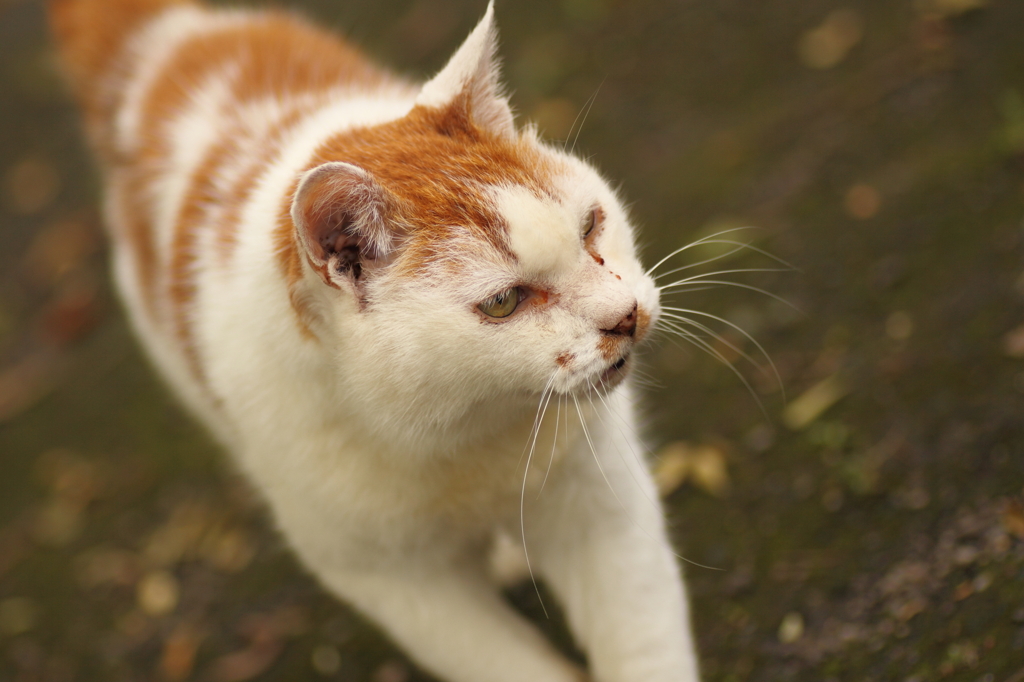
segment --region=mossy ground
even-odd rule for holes
[[[677,293],[673,305],[717,314],[749,330],[772,356],[792,405],[810,388],[831,376],[845,397],[797,424],[773,379],[719,342],[714,346],[753,388],[751,393],[726,365],[666,336],[646,354],[651,442],[711,443],[727,462],[728,488],[684,484],[667,499],[679,553],[714,569],[686,567],[706,680],[1022,682],[1024,675],[1024,132],[1024,3],[1008,0],[693,1],[523,0],[498,6],[508,78],[516,107],[555,139],[567,137],[576,114],[595,96],[575,146],[621,184],[644,235],[646,262],[716,230],[755,224],[740,237],[795,265],[799,271],[729,275],[792,302],[801,312],[746,288]],[[53,71],[40,4],[29,0],[0,1],[0,680],[426,680],[380,634],[322,591],[296,564],[220,453],[174,404],[141,357],[110,289],[97,216],[98,181],[79,134],[76,114]],[[420,75],[438,68],[484,8],[464,0],[349,2],[303,2],[307,12],[345,31],[383,61]],[[542,619],[532,589],[511,598],[564,641],[560,624]],[[751,253],[721,261],[726,269],[772,267],[772,260]],[[752,343],[720,324],[725,340],[756,356]],[[670,261],[679,266],[722,253],[709,248]]]

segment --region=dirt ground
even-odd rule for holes
[[[794,265],[794,270],[706,276],[744,285],[685,288],[668,299],[671,305],[718,315],[708,354],[667,333],[644,354],[649,431],[679,553],[696,564],[686,566],[705,678],[710,681],[1024,682],[1024,107],[1024,3],[1017,0],[520,0],[497,3],[506,71],[516,107],[555,140],[568,138],[578,113],[594,98],[575,145],[621,185],[643,234],[647,264],[700,237],[749,224],[737,237]],[[285,680],[407,681],[428,680],[373,628],[321,590],[292,558],[254,498],[206,436],[176,406],[142,358],[111,290],[98,211],[98,180],[47,45],[41,5],[30,0],[0,1],[0,681]],[[483,0],[303,1],[306,12],[344,31],[382,61],[417,77],[436,70],[485,9]],[[732,255],[713,245],[684,252],[662,270],[724,256],[689,273],[779,267],[776,261],[749,249]],[[545,620],[530,588],[510,592],[511,599],[564,644],[568,641],[558,618]],[[731,324],[754,336],[777,367],[779,383],[757,347]]]

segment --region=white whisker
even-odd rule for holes
[[[625,424],[629,429],[637,440],[640,441],[639,436],[630,424],[626,423],[622,416],[612,409],[603,395],[588,381],[599,399],[605,407],[607,412],[616,417],[621,424]],[[627,464],[627,469],[638,487],[651,504],[657,507],[655,500],[651,499],[631,468]],[[630,450],[636,463],[643,470],[646,468],[634,449],[629,439],[625,439],[629,445]],[[619,452],[619,456],[624,460],[623,454]],[[618,426],[620,433],[622,433],[622,427]]]
[[[673,251],[664,257],[657,263],[646,271],[649,276],[654,271],[671,258],[691,248],[708,243],[713,239],[729,233],[756,228],[752,226],[744,226],[724,230],[694,241],[687,245]]]
[[[590,448],[595,462],[605,482],[630,522],[654,542],[659,542],[650,532],[636,521],[625,506],[615,490],[607,476],[598,456],[585,421],[583,414],[576,396],[572,395],[576,410],[579,415],[585,438]],[[673,556],[683,561],[695,566],[711,570],[722,571],[723,569],[702,564],[691,560],[673,551],[672,552]]]
[[[530,464],[534,453],[540,429],[552,392],[551,388],[556,374],[552,374],[541,394],[528,446],[529,450],[524,471],[521,489],[520,506],[520,527],[524,552],[529,574],[545,617],[550,617],[543,602],[529,556],[527,545],[525,527],[525,493]]]
[[[556,419],[551,452],[543,480],[537,494],[537,500],[543,491],[549,476],[555,456],[560,418],[561,406],[563,395],[559,394],[556,406]],[[568,428],[568,423],[565,427]]]
[[[785,401],[785,388],[779,373],[777,367],[770,356],[760,343],[749,333],[741,327],[734,323],[724,318],[708,313],[691,309],[687,309],[672,307],[664,307],[663,310],[672,311],[680,313],[699,315],[713,319],[727,325],[740,333],[752,343],[753,343],[761,354],[769,364]],[[744,354],[751,363],[757,365],[754,361]]]
[[[583,119],[580,123],[579,127],[576,131],[576,135],[573,139],[572,145],[569,150],[569,154],[572,154],[582,129],[585,124],[594,103],[605,81],[601,82],[585,106],[585,112],[583,115]],[[579,113],[576,118],[579,119]],[[575,120],[573,125],[575,128]]]
[[[709,337],[725,346],[747,361],[759,370],[761,366],[747,353],[741,348],[734,344],[710,327],[691,319],[681,315],[677,315],[670,312],[662,312],[665,318],[674,320],[680,323],[694,327],[706,333]]]
[[[707,277],[710,277],[729,274],[746,273],[777,272],[789,271],[789,268],[738,268],[734,269],[722,270],[694,275],[663,286],[658,288],[661,290],[694,281],[700,281]]]
[[[762,255],[784,266],[784,271],[793,271],[797,270],[794,266],[783,260],[764,250],[747,243],[738,242],[731,240],[709,240],[704,244],[726,244],[735,246],[736,248],[731,249],[725,253],[691,264],[675,268],[652,277],[656,280],[669,275],[710,263],[722,260],[745,249],[753,251]]]
[[[737,368],[730,363],[723,355],[704,339],[678,326],[671,322],[666,321],[665,325],[678,333],[681,337],[707,353],[718,360],[732,371],[748,390],[755,401],[766,420],[770,422],[771,420],[762,402],[749,382]]]
[[[755,286],[730,281],[714,280],[695,280],[694,284],[701,286],[711,284],[727,286],[732,286],[757,292],[776,300],[788,306],[797,312],[804,313],[799,308],[790,302],[779,296]],[[669,292],[668,289],[676,289],[689,288],[689,282],[679,284],[671,284],[660,288],[659,290],[664,293],[678,293],[677,291]]]

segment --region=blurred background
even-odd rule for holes
[[[716,315],[723,321],[691,314],[699,344],[665,332],[645,353],[646,424],[679,553],[706,567],[686,566],[706,680],[1023,682],[1024,678],[1024,40],[1024,1],[1007,0],[520,0],[497,3],[506,76],[520,117],[537,120],[548,139],[572,143],[621,187],[640,226],[647,265],[689,242],[742,226],[727,236],[794,265],[793,270],[712,275],[719,270],[785,269],[758,251],[708,243],[669,259],[660,272],[719,258],[660,281],[693,275],[743,286],[687,284],[668,297],[669,305]],[[39,1],[0,1],[0,680],[72,682],[78,680],[333,680],[383,682],[428,680],[374,629],[322,591],[296,563],[226,459],[172,401],[140,354],[111,289],[98,210],[99,181],[53,61]],[[438,69],[483,12],[484,0],[302,0],[300,9],[350,37],[382,62],[416,78]],[[568,648],[558,615],[545,619],[530,587],[509,592],[511,599]]]

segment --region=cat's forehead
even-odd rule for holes
[[[397,270],[410,273],[453,254],[464,262],[463,250],[476,240],[484,249],[475,252],[510,264],[526,276],[555,276],[569,268],[579,254],[579,230],[585,202],[576,195],[591,194],[590,182],[580,182],[584,163],[554,152],[528,131],[514,138],[494,136],[459,118],[459,107],[443,110],[415,107],[407,116],[392,122],[339,135],[320,149],[318,161],[340,160],[362,167],[397,198],[405,230],[406,251]]]
[[[423,239],[443,238],[449,227],[478,229],[497,242],[503,242],[504,219],[496,210],[490,188],[501,185],[524,187],[537,194],[548,192],[553,160],[527,138],[501,138],[478,128],[454,110],[441,110],[416,106],[406,117],[381,125],[343,133],[328,141],[318,152],[318,161],[344,161],[361,167],[398,198],[412,236]]]
[[[578,211],[569,202],[551,195],[534,193],[521,186],[496,187],[493,192],[497,209],[505,221],[508,246],[520,270],[529,277],[554,277],[571,270],[578,257],[580,247]]]

